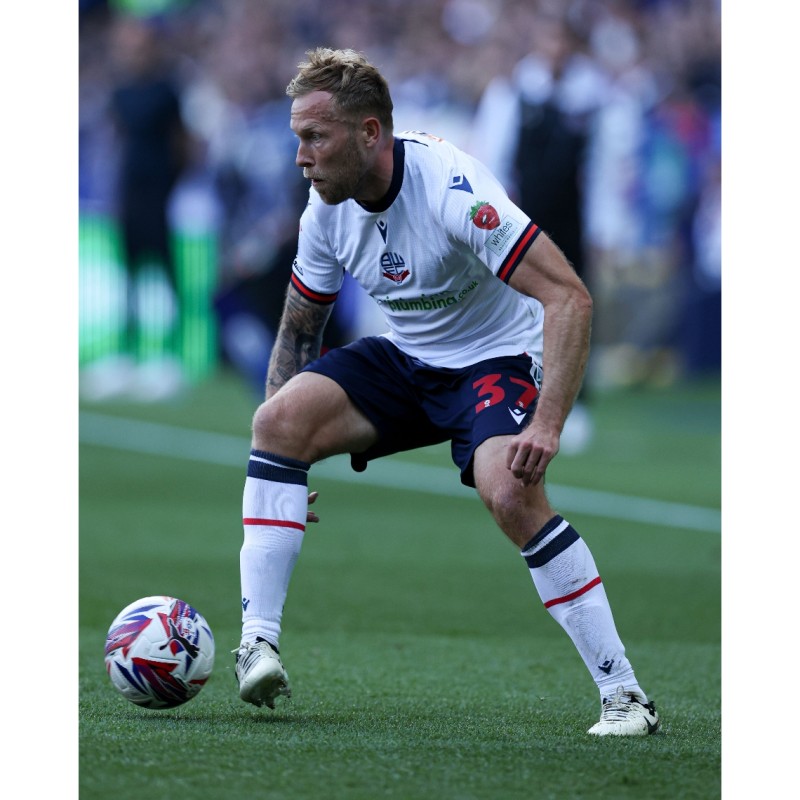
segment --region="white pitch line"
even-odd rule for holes
[[[244,474],[250,446],[248,440],[243,437],[187,429],[169,425],[128,419],[90,412],[81,412],[79,422],[79,438],[81,443],[121,450],[240,468]],[[557,508],[601,517],[683,529],[717,533],[721,531],[721,513],[714,509],[587,489],[548,484],[548,492],[552,502]],[[313,466],[313,477],[326,480],[363,483],[368,485],[423,492],[466,499],[477,499],[475,492],[460,483],[456,469],[413,463],[397,458],[388,457],[371,462],[364,473],[355,473],[351,470],[348,456],[336,456]]]

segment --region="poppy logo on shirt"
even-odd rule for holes
[[[471,207],[469,215],[474,224],[480,229],[491,230],[497,227],[500,223],[500,218],[496,209],[490,204],[484,201],[479,201]]]
[[[381,258],[380,262],[383,276],[397,284],[403,283],[410,274],[410,272],[406,267],[403,257],[397,253],[387,252]]]

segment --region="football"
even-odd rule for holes
[[[185,601],[169,596],[150,596],[138,600],[125,607],[114,620],[108,632],[105,644],[105,665],[112,684],[129,702],[150,709],[168,709],[182,705],[197,695],[206,683],[213,669],[215,650],[213,634],[204,617]]]

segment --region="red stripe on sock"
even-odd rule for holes
[[[578,590],[562,597],[553,599],[544,603],[545,608],[546,608],[569,601],[584,594],[595,586],[601,583],[601,579],[599,575],[597,577]]]
[[[243,525],[249,525],[272,526],[281,527],[285,527],[297,529],[303,531],[305,530],[305,525],[297,522],[282,520],[255,518],[243,518]]]

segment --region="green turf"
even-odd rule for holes
[[[640,740],[597,740],[584,734],[600,710],[594,686],[566,636],[541,606],[523,561],[478,502],[368,486],[354,474],[352,482],[314,480],[322,524],[309,528],[289,593],[281,644],[295,696],[272,712],[247,706],[238,699],[229,651],[238,643],[240,512],[249,420],[256,401],[236,378],[224,376],[200,385],[181,401],[165,406],[103,405],[88,410],[242,437],[242,465],[236,468],[92,445],[80,447],[80,795],[83,800],[190,794],[211,800],[237,797],[315,799],[419,798],[509,800],[519,798],[712,798],[720,796],[720,534],[567,513],[593,550],[636,673],[663,713],[663,732]],[[719,390],[715,385],[597,395],[592,404],[599,432],[586,455],[557,458],[549,479],[556,484],[719,508]],[[103,669],[102,648],[108,625],[122,607],[138,597],[161,593],[182,597],[203,612],[215,633],[218,659],[210,681],[196,699],[176,710],[153,712],[133,706],[114,692]],[[447,466],[446,447],[401,456],[398,461]]]

